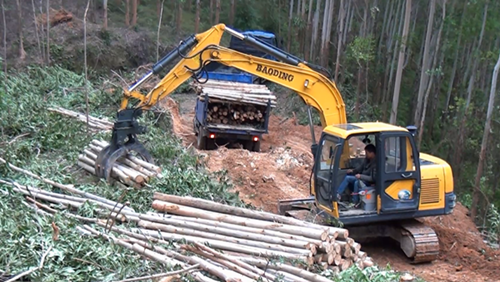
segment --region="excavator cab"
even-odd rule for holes
[[[381,123],[362,123],[358,124],[333,125],[325,128],[317,147],[315,154],[315,163],[312,181],[312,193],[318,206],[334,217],[346,224],[365,223],[386,220],[396,215],[398,219],[407,214],[409,218],[419,209],[419,196],[421,183],[420,166],[418,159],[419,154],[412,133],[404,128]],[[347,174],[347,170],[353,169],[361,164],[365,160],[364,148],[368,143],[376,146],[376,182],[359,189],[362,204],[357,208],[347,208],[342,198],[339,202],[336,196],[338,188]],[[348,196],[346,201],[351,201]]]

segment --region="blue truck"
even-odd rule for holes
[[[195,108],[195,116],[193,122],[194,131],[197,138],[197,148],[203,150],[209,150],[216,149],[218,144],[237,143],[241,144],[244,149],[251,151],[260,151],[261,136],[268,133],[268,127],[271,108],[271,99],[265,103],[243,105],[239,102],[223,101],[219,99],[212,99],[206,94],[201,93],[198,97]],[[207,65],[205,71],[200,76],[199,80],[204,80],[220,82],[232,82],[235,87],[234,93],[237,94],[236,88],[245,86],[250,87],[250,85],[264,85],[266,81],[258,77],[246,72],[214,62]],[[250,108],[249,113],[256,113],[259,117],[253,120],[247,119],[248,122],[243,122],[239,124],[228,124],[216,119],[211,119],[214,110],[223,109],[230,114],[240,113],[243,110]],[[229,48],[244,53],[273,60],[277,59],[253,47],[246,44],[241,40],[232,36],[230,40]],[[274,34],[269,32],[257,30],[248,30],[241,33],[258,39],[265,44],[277,47],[281,45]]]

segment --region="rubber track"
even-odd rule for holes
[[[412,221],[401,223],[402,235],[407,235],[411,236],[415,244],[415,254],[413,258],[413,263],[419,263],[430,262],[437,259],[439,255],[439,241],[437,235],[433,229],[418,221],[412,219]]]

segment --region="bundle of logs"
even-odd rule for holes
[[[203,84],[193,83],[192,86],[197,93],[199,101],[204,101],[208,98],[208,105],[207,122],[217,124],[238,125],[263,126],[268,104],[269,102],[272,109],[276,106],[276,96],[264,85],[250,84],[224,81],[210,80]]]
[[[125,155],[127,156],[118,159],[113,166],[111,173],[111,177],[129,186],[137,188],[142,188],[154,177],[161,177],[161,168],[157,166],[130,154]],[[95,175],[95,162],[97,157],[104,147],[106,147],[109,143],[105,141],[95,139],[85,148],[78,158],[78,165],[90,173]]]
[[[214,102],[209,104],[207,114],[207,122],[210,123],[220,124],[235,125],[242,125],[263,126],[265,121],[265,114],[266,108],[262,106],[254,105],[243,105],[223,103],[218,103]]]
[[[57,193],[38,188],[23,185],[19,183],[0,180],[0,183],[12,186],[12,190],[25,195],[29,205],[39,213],[52,216],[62,208],[67,207],[77,211],[87,201],[94,203],[96,217],[90,218],[66,212],[62,215],[76,218],[86,224],[77,227],[78,231],[89,236],[99,236],[138,253],[147,258],[163,263],[168,267],[179,267],[198,281],[217,281],[207,276],[207,273],[221,281],[274,281],[277,276],[283,276],[285,281],[331,281],[325,274],[335,274],[355,265],[360,268],[372,266],[373,262],[366,254],[360,250],[361,246],[350,238],[347,229],[328,227],[270,213],[235,207],[197,198],[176,196],[159,193],[154,194],[152,206],[156,212],[139,213],[130,207],[75,188],[71,185],[65,185],[43,178],[21,168],[8,164],[14,170],[43,181],[73,195]],[[119,222],[135,223],[135,228],[120,227]]]

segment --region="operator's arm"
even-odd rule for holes
[[[375,183],[376,175],[376,165],[375,161],[372,162],[374,162],[368,169],[368,173],[366,174],[360,174],[360,179],[366,182],[373,183]],[[359,171],[358,173],[360,173]]]

